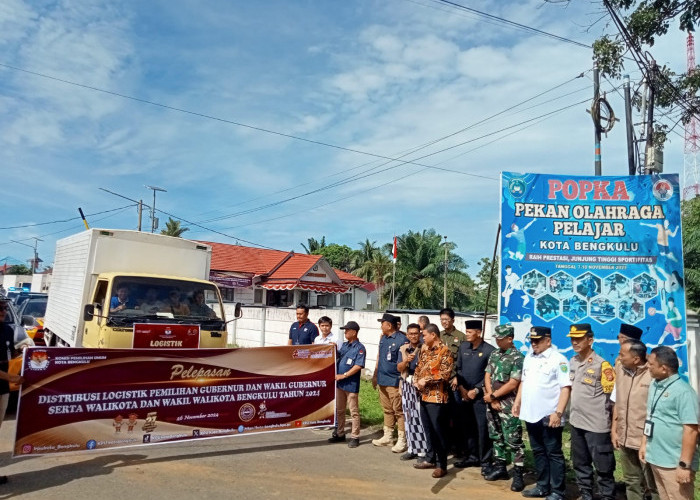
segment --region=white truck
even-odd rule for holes
[[[216,285],[208,281],[212,249],[207,245],[185,239],[128,230],[90,229],[57,241],[53,273],[45,318],[47,345],[117,348],[149,347],[141,343],[141,331],[151,342],[150,346],[189,347],[213,348],[227,347],[226,321],[220,294]],[[177,344],[178,334],[187,337],[185,345]],[[160,339],[154,344],[152,338]]]

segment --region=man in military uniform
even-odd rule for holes
[[[449,426],[447,432],[448,437],[447,441],[458,455],[463,453],[464,433],[459,421],[458,409],[456,402],[459,397],[457,387],[456,364],[459,347],[466,339],[465,334],[454,327],[455,313],[453,309],[449,308],[443,308],[440,312],[440,322],[443,328],[439,336],[441,342],[447,347],[451,354],[453,359],[452,372],[450,378],[450,382],[449,401],[447,407],[447,412],[449,420]]]
[[[485,373],[485,391],[484,400],[489,406],[487,416],[489,435],[493,443],[494,466],[484,478],[489,481],[509,478],[506,468],[510,454],[513,459],[513,478],[510,489],[520,493],[524,488],[523,468],[524,464],[524,446],[522,438],[522,428],[520,420],[512,414],[512,409],[521,379],[524,356],[513,344],[514,338],[514,327],[509,323],[496,327],[494,338],[499,348],[491,353]]]
[[[592,350],[594,334],[589,323],[571,325],[569,335],[572,346],[576,354],[570,361],[570,378],[572,382],[570,415],[571,431],[571,455],[581,500],[591,500],[594,480],[593,465],[597,471],[599,493],[603,500],[613,500],[615,496],[615,459],[611,437],[612,405],[610,398],[615,382],[615,375],[612,365]]]
[[[490,467],[492,456],[492,446],[489,437],[487,419],[487,408],[484,399],[484,375],[489,356],[495,348],[489,344],[484,342],[482,336],[482,320],[466,320],[465,325],[465,340],[458,349],[456,374],[458,381],[458,388],[459,398],[457,398],[458,420],[457,425],[464,431],[465,440],[460,448],[465,448],[465,458],[454,465],[460,468],[481,466],[484,472]]]

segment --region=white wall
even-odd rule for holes
[[[243,310],[243,317],[228,324],[228,343],[237,345],[241,347],[253,347],[287,345],[290,325],[296,320],[296,310],[292,308],[252,307],[245,306]],[[378,348],[378,344],[381,334],[379,319],[383,313],[368,311],[351,311],[339,309],[311,309],[309,317],[316,324],[321,316],[329,316],[333,322],[333,331],[339,333],[339,327],[350,321],[356,321],[360,326],[359,339],[365,346],[367,350],[367,357],[365,373],[371,374],[376,363]],[[419,314],[400,314],[404,332],[407,324],[417,322]],[[495,318],[487,318],[486,340],[492,343],[493,330],[495,326]],[[228,319],[233,319],[234,304],[225,304],[225,312]],[[456,325],[458,329],[464,330],[464,317],[456,317]],[[439,315],[430,315],[430,321],[440,326]]]

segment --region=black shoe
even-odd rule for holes
[[[482,465],[481,470],[481,475],[484,476],[488,475],[490,473],[494,466],[494,464],[488,464],[486,465]]]
[[[509,475],[505,465],[506,464],[495,464],[490,471],[484,478],[487,481],[505,480],[509,479]]]
[[[8,477],[6,476],[0,476],[0,484],[6,484],[8,481]]]
[[[462,468],[477,467],[480,465],[480,461],[476,460],[465,459],[454,463],[454,466],[458,468]]]
[[[546,500],[565,500],[565,497],[559,493],[553,492],[546,497]]]
[[[513,466],[513,478],[510,489],[515,492],[519,492],[523,491],[525,485],[524,481],[523,472],[523,468],[519,466]]]
[[[346,441],[346,437],[343,433],[343,435],[339,435],[335,433],[333,433],[329,439],[328,437],[328,442],[331,443],[345,442]]]
[[[522,496],[530,498],[542,498],[547,497],[550,493],[550,491],[542,488],[539,486],[535,486],[535,487],[522,491]]]
[[[348,447],[351,448],[357,448],[359,445],[359,438],[350,438],[348,441]]]
[[[416,454],[411,452],[407,452],[400,456],[400,460],[405,461],[416,459],[419,456]]]

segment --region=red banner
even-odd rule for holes
[[[335,349],[327,345],[310,345],[236,349],[138,349],[27,348],[23,360],[24,383],[21,389],[16,421],[14,456],[127,447],[149,444],[236,435],[244,433],[273,431],[335,425]]]
[[[133,348],[191,348],[195,349],[199,347],[200,331],[199,325],[145,323],[134,323]]]

